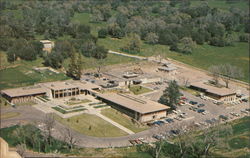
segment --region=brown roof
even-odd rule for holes
[[[71,84],[69,81],[57,81],[59,82],[54,82],[42,83],[44,86],[50,89],[55,90],[69,89],[74,88],[78,88],[78,86],[76,85]]]
[[[148,113],[165,110],[169,109],[169,107],[165,105],[159,103],[146,99],[141,99],[133,95],[128,95],[117,93],[119,94],[113,93],[106,93],[102,94],[100,93],[96,95],[99,97],[108,100],[114,103],[132,110],[142,114]]]
[[[221,96],[231,95],[236,93],[236,92],[230,89],[226,88],[220,88],[212,86],[205,84],[202,82],[195,82],[189,85],[192,86],[204,89],[205,91],[206,89],[206,92],[215,94]]]
[[[83,81],[72,81],[71,83],[75,85],[81,89],[91,90],[93,89],[102,88],[100,86],[93,84],[89,82]]]
[[[11,97],[16,97],[21,96],[32,95],[37,94],[46,93],[46,89],[39,85],[35,86],[25,87],[17,88],[2,90],[1,93],[3,93]]]

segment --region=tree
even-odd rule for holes
[[[176,81],[174,79],[173,81],[169,81],[171,82],[169,83],[167,88],[163,91],[163,95],[160,98],[158,102],[165,105],[170,106],[171,109],[174,110],[176,109],[176,106],[179,100],[180,94],[181,96],[179,89],[179,87]]]
[[[177,43],[178,41],[178,37],[174,34],[171,32],[167,30],[163,30],[165,31],[161,31],[159,34],[159,43],[165,45],[172,45]]]
[[[228,64],[223,64],[225,65],[221,65],[219,66],[220,70],[222,76],[223,75],[222,79],[225,83],[227,88],[229,87],[229,83],[231,79],[235,78],[235,79],[243,77],[243,75],[242,70],[235,66]]]
[[[19,144],[15,147],[17,148],[17,152],[21,157],[25,157],[24,156],[26,149],[26,144]]]
[[[192,51],[195,45],[195,42],[193,42],[192,38],[186,37],[183,38],[179,41],[181,42],[177,44],[177,51],[185,54],[189,54],[193,52]]]
[[[157,34],[150,32],[152,33],[148,33],[145,39],[147,43],[152,44],[156,44],[158,42],[159,36],[158,38]]]
[[[101,69],[104,65],[104,60],[107,56],[108,50],[106,49],[102,46],[96,46],[98,47],[94,50],[92,55],[90,55],[96,59],[95,63],[94,63],[97,69],[97,71],[98,77],[100,75],[101,71]]]
[[[130,34],[127,38],[127,42],[125,46],[122,48],[123,50],[133,54],[134,53],[139,53],[141,48],[141,45],[142,43],[140,38],[139,35],[135,34]]]
[[[109,34],[108,33],[107,29],[103,28],[99,30],[98,33],[98,38],[107,38],[105,37]]]
[[[62,64],[64,59],[62,55],[61,54],[54,51],[52,51],[49,55],[45,57],[44,65],[47,66],[49,66],[53,68],[58,69],[62,67]]]
[[[77,142],[77,139],[75,139],[75,136],[74,136],[72,131],[68,128],[66,128],[63,134],[64,135],[64,139],[66,143],[67,142],[69,146],[69,149],[72,150],[74,146]]]
[[[46,114],[44,119],[43,122],[45,126],[44,126],[46,131],[45,131],[44,135],[45,134],[46,141],[47,141],[49,145],[51,144],[51,140],[52,130],[53,129],[55,125],[55,121],[54,117],[52,113],[47,113],[49,114]]]
[[[214,81],[215,86],[216,85],[218,85],[220,74],[220,68],[218,66],[214,65],[209,67],[209,71],[210,71]]]
[[[211,71],[215,79],[216,78],[218,81],[218,77],[222,77],[220,78],[225,82],[227,89],[229,86],[229,84],[230,80],[234,78],[235,79],[243,77],[243,75],[242,70],[235,66],[228,64],[222,64],[220,65],[211,66],[210,68],[210,72]]]
[[[73,78],[77,80],[80,80],[82,72],[82,55],[78,53],[75,52],[75,50],[73,50],[72,55],[71,53],[69,67],[66,73],[67,73],[68,76]]]
[[[240,42],[249,42],[249,34],[246,33],[241,35],[239,37]]]

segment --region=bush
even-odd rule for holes
[[[108,34],[108,30],[104,28],[103,28],[99,30],[98,33],[98,38],[106,38],[106,37]]]
[[[222,38],[217,37],[213,37],[212,39],[211,37],[210,44],[210,45],[214,46],[223,47],[227,44],[226,43],[224,39]]]
[[[239,41],[242,42],[249,42],[249,34],[243,34],[239,36]]]

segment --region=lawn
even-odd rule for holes
[[[93,69],[97,68],[98,63],[99,64],[100,64],[104,65],[102,66],[102,70],[105,69],[105,66],[110,65],[125,63],[127,63],[137,61],[136,59],[126,57],[122,56],[120,56],[112,54],[108,54],[107,58],[103,59],[103,61],[101,62],[94,58],[84,57],[83,55],[83,66],[84,70],[87,69]],[[66,70],[68,67],[68,66],[70,59],[66,59],[63,63],[63,66]]]
[[[84,108],[74,109],[74,108],[67,110],[69,109],[66,110],[62,108],[58,107],[52,107],[53,109],[63,114],[66,114],[76,112],[87,110]]]
[[[17,112],[9,112],[7,113],[2,113],[1,115],[1,119],[7,119],[16,117],[21,114]]]
[[[81,100],[70,100],[65,103],[68,105],[73,105],[85,103],[91,102],[92,101],[87,99],[83,99]]]
[[[31,106],[37,104],[36,102],[32,101],[26,101],[28,102],[15,103],[16,106]]]
[[[36,59],[38,60],[32,61],[25,61],[21,60],[16,62],[12,64],[8,63],[5,63],[7,67],[5,69],[1,69],[0,72],[0,89],[11,88],[26,86],[31,85],[38,82],[45,82],[70,79],[64,74],[62,73],[57,74],[53,72],[49,71],[40,72],[40,73],[31,68],[36,67],[43,66],[43,59],[41,58]]]
[[[130,118],[127,116],[126,116],[120,112],[114,109],[110,108],[108,109],[103,109],[101,112],[101,113],[114,121],[127,128],[133,131],[134,132],[140,132],[149,128],[150,127],[144,126],[141,125],[140,127],[132,122],[131,118]]]
[[[129,90],[135,94],[135,95],[139,95],[145,93],[151,92],[152,90],[148,88],[142,86],[136,85],[135,86],[131,86],[130,85]]]
[[[59,116],[55,116],[56,120],[83,134],[91,136],[100,137],[114,137],[123,136],[127,135],[127,133],[123,131],[109,123],[102,119],[97,116],[89,114],[82,114],[77,116],[76,116],[66,119],[60,118]]]

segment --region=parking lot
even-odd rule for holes
[[[178,133],[183,132],[182,130],[188,131],[194,125],[199,128],[204,129],[202,128],[207,128],[214,124],[221,122],[229,121],[240,118],[240,117],[249,116],[250,113],[249,108],[249,102],[242,102],[238,104],[226,105],[225,104],[219,105],[215,104],[212,100],[205,100],[200,97],[195,96],[185,91],[180,91],[183,95],[182,100],[182,105],[178,106],[176,110],[175,110],[165,118],[154,122],[151,125],[158,128],[158,133],[151,136],[156,140],[162,139],[166,137],[178,135]],[[160,86],[156,84],[150,86],[153,88],[156,87],[160,87],[156,93],[144,95],[147,97],[156,101],[157,101],[162,94],[162,91],[166,88],[167,84],[163,82]]]

